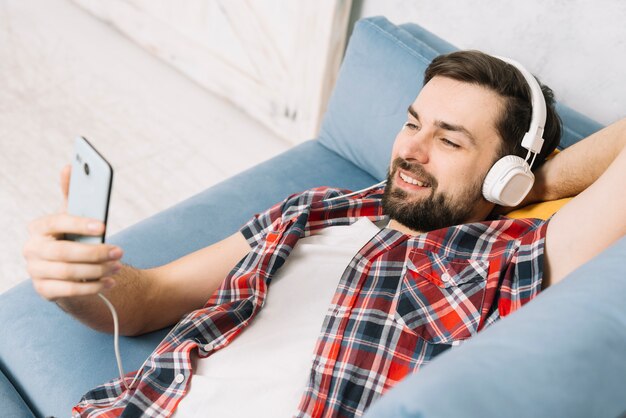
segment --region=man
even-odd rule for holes
[[[192,416],[194,409],[204,415],[255,415],[346,416],[361,415],[370,403],[408,374],[414,372],[440,352],[459,343],[533,298],[544,288],[555,283],[626,233],[626,196],[622,192],[626,175],[626,119],[605,129],[542,164],[542,160],[558,144],[560,128],[549,89],[543,88],[548,106],[544,147],[535,164],[536,183],[525,203],[578,195],[547,222],[490,217],[495,205],[482,198],[481,187],[487,172],[501,155],[522,153],[518,143],[529,124],[531,111],[527,84],[518,71],[501,61],[478,52],[466,51],[436,58],[426,71],[423,90],[409,108],[406,123],[395,139],[387,184],[345,198],[339,190],[322,188],[295,195],[252,219],[238,232],[220,242],[156,269],[138,270],[120,264],[122,249],[109,245],[87,245],[58,240],[65,233],[100,235],[104,226],[64,214],[45,217],[30,224],[31,238],[23,249],[36,291],[92,327],[110,331],[110,313],[95,295],[101,291],[118,309],[123,334],[136,335],[178,323],[133,379],[113,381],[88,393],[75,410],[75,414],[137,415]],[[67,195],[68,171],[63,171],[62,184]]]

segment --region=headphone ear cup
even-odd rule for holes
[[[485,199],[493,203],[503,206],[515,206],[519,204],[529,192],[533,185],[534,181],[534,175],[527,163],[523,158],[512,155],[507,155],[498,160],[492,167],[487,174],[483,183],[482,191]]]

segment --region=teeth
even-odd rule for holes
[[[402,173],[398,174],[400,175],[401,179],[408,183],[419,186],[420,187],[424,187],[428,186],[424,183],[406,175]]]

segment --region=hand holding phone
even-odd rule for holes
[[[66,242],[66,259],[61,261],[67,266],[71,266],[68,261],[69,248],[74,249],[74,258],[80,253],[81,259],[72,259],[76,263],[71,267],[66,267],[65,272],[71,271],[75,275],[80,265],[84,272],[79,279],[81,283],[67,283],[77,277],[57,277],[63,280],[49,280],[45,277],[33,278],[36,290],[43,296],[52,300],[57,295],[61,297],[97,294],[111,312],[114,330],[114,349],[121,380],[128,390],[118,346],[119,332],[119,323],[115,307],[100,291],[115,284],[111,278],[104,284],[100,279],[108,274],[116,274],[123,266],[117,261],[122,257],[121,249],[104,245],[104,240],[113,180],[113,169],[106,159],[84,138],[78,136],[74,142],[74,150],[67,202],[67,214],[60,214],[55,220],[60,224],[66,223],[66,227],[71,223],[75,227],[90,218],[100,221],[105,225],[101,235],[97,236],[72,233],[64,233],[65,239],[76,242],[72,243]],[[55,221],[49,221],[46,225],[50,236],[50,225]],[[86,266],[93,273],[87,273]],[[52,245],[62,243],[53,241]],[[108,251],[103,255],[102,250]],[[58,245],[56,251],[59,255]],[[135,382],[134,378],[131,385]]]
[[[115,245],[103,244],[105,233],[113,171],[108,163],[84,138],[77,138],[72,156],[72,169],[68,166],[61,172],[61,186],[66,203],[66,210],[60,213],[45,215],[29,223],[29,238],[25,244],[23,250],[27,271],[32,279],[35,290],[43,297],[50,300],[95,294],[114,285],[115,281],[112,277],[121,270],[122,249]]]

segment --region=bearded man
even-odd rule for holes
[[[551,90],[542,86],[547,111],[541,150],[531,164],[537,180],[522,204],[578,195],[549,220],[511,219],[495,215],[500,209],[482,193],[485,178],[496,161],[506,155],[526,156],[521,140],[534,118],[530,84],[518,68],[504,61],[476,51],[460,51],[436,58],[426,71],[423,89],[408,109],[407,120],[395,139],[387,182],[356,193],[324,187],[297,194],[258,215],[227,239],[158,268],[139,270],[121,264],[122,249],[108,244],[88,245],[59,240],[63,233],[101,235],[105,226],[65,214],[53,215],[33,221],[25,252],[36,291],[95,329],[110,331],[109,313],[95,294],[102,292],[118,309],[123,334],[137,335],[177,324],[138,372],[89,391],[73,411],[77,415],[115,416],[119,414],[188,417],[199,411],[206,416],[359,416],[388,389],[445,350],[455,346],[526,303],[626,233],[626,195],[613,193],[626,177],[626,121],[616,123],[546,161],[558,143],[561,129]],[[585,167],[584,160],[593,160],[595,166],[572,178],[567,167]],[[614,147],[598,146],[609,138]],[[63,172],[65,191],[70,174]],[[597,223],[580,223],[592,216]]]

